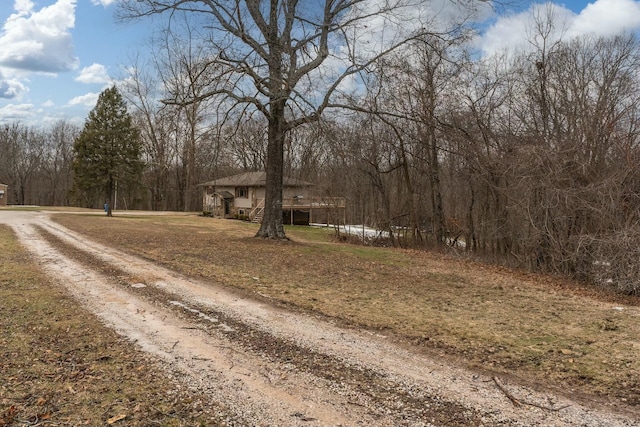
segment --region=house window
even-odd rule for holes
[[[248,198],[248,187],[236,187],[236,193],[235,197],[240,198]]]

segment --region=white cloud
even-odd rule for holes
[[[2,73],[0,73],[0,99],[18,99],[24,94],[29,90],[23,83],[16,79],[9,79],[3,78]]]
[[[576,16],[572,11],[564,7],[551,3],[535,4],[523,12],[499,17],[495,23],[484,33],[480,41],[481,49],[486,56],[507,49],[511,51],[531,48],[530,40],[536,36],[535,26],[537,22],[545,26],[552,38],[556,39],[562,36]],[[547,24],[547,20],[552,21]]]
[[[55,106],[55,104],[52,100],[48,100],[40,105],[45,108],[50,108]]]
[[[111,82],[111,79],[108,74],[107,70],[105,66],[101,64],[95,63],[91,65],[82,69],[79,73],[75,80],[82,83],[91,84],[106,84]]]
[[[80,105],[92,108],[96,105],[99,95],[98,93],[87,93],[87,94],[75,97],[68,102],[68,105]]]
[[[521,47],[525,42],[523,36],[526,32],[526,28],[528,24],[529,18],[528,12],[510,15],[498,19],[482,36],[478,41],[478,43],[484,55],[488,55],[493,54],[503,49],[508,48]]]
[[[575,13],[564,6],[552,3],[540,4],[534,4],[523,12],[499,17],[493,25],[484,33],[479,41],[479,45],[484,55],[490,55],[506,49],[511,51],[531,48],[531,44],[528,40],[537,33],[534,29],[537,21],[550,17],[552,30],[549,37],[554,41],[561,37],[577,37],[589,34],[601,35],[605,36],[612,35],[625,31],[635,31],[640,30],[640,0],[597,0],[587,5],[579,13]]]
[[[71,32],[68,31],[75,26],[75,9],[77,0],[59,0],[53,4],[34,12],[34,3],[29,0],[15,0],[14,7],[15,13],[9,16],[2,27],[0,35],[0,63],[3,67],[34,72],[48,72],[52,73],[77,69],[78,59],[74,54]]]
[[[3,107],[0,107],[0,122],[7,122],[25,119],[30,117],[34,115],[34,108],[33,104],[9,104]]]
[[[579,35],[589,33],[594,33],[598,35],[612,35],[624,30],[635,30],[640,28],[640,2],[632,0],[598,0],[587,5],[574,20],[569,31],[571,35]]]
[[[423,1],[407,0],[398,0],[391,2],[387,0],[365,0],[355,4],[343,18],[343,22],[350,22],[345,29],[345,36],[349,38],[353,35],[352,44],[357,44],[356,53],[365,57],[377,54],[414,35],[421,30],[426,30],[433,33],[439,33],[446,37],[448,33],[465,23],[474,22],[487,19],[490,15],[491,7],[489,2],[438,0]]]
[[[107,7],[111,5],[112,4],[116,3],[117,0],[92,0],[92,3],[95,5],[103,5],[101,6]]]
[[[15,11],[20,15],[24,14],[28,14],[33,9],[34,5],[34,3],[30,0],[15,0],[14,7]]]
[[[322,91],[328,89],[333,83],[351,64],[353,60],[361,64],[366,63],[384,52],[391,50],[402,53],[406,45],[406,41],[423,31],[440,34],[445,38],[454,30],[467,23],[487,19],[491,13],[490,2],[479,2],[472,0],[463,0],[459,1],[443,0],[418,1],[413,0],[364,0],[355,4],[342,18],[342,31],[334,35],[329,42],[330,54],[320,67],[312,72],[308,80],[295,88],[307,92],[309,98],[320,87]],[[363,86],[357,75],[345,77],[337,87],[337,91],[351,95],[363,90]],[[303,87],[305,82],[309,86]]]

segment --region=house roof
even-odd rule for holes
[[[234,197],[234,195],[227,191],[221,191],[219,192],[213,193],[225,199],[233,199]]]
[[[252,187],[264,187],[266,184],[266,172],[248,172],[240,174],[226,177],[199,184],[202,186],[233,187],[243,186]],[[303,187],[312,186],[315,184],[289,177],[283,177],[283,185],[286,187]]]

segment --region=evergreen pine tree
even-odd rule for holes
[[[133,126],[131,117],[127,111],[126,103],[115,86],[105,90],[100,94],[96,105],[89,115],[80,134],[73,144],[74,157],[73,161],[74,183],[73,192],[77,199],[83,200],[85,205],[91,206],[103,202],[107,205],[107,215],[110,216],[117,190],[123,193],[135,191],[141,179],[143,164],[141,157],[141,142],[138,129]]]

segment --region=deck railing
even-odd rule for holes
[[[293,197],[291,198],[283,198],[283,203],[282,207],[283,211],[310,210],[310,211],[324,209],[328,210],[345,209],[346,207],[346,198],[342,197]],[[256,199],[256,205],[250,212],[248,216],[249,220],[256,222],[261,222],[265,204],[265,198],[260,199]]]
[[[346,198],[342,197],[295,197],[291,198],[283,198],[283,209],[319,209],[326,208],[330,209],[341,208],[346,208]]]
[[[262,213],[264,210],[265,203],[265,199],[259,199],[257,204],[255,208],[253,208],[251,212],[249,214],[249,220],[253,222],[260,222],[262,218]],[[256,218],[260,219],[256,221]]]

